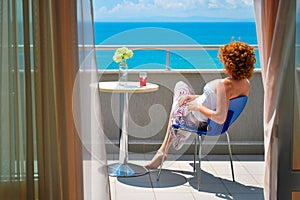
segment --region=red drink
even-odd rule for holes
[[[146,86],[147,78],[148,77],[144,76],[139,78],[140,82],[140,86]]]

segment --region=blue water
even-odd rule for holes
[[[241,40],[250,44],[256,45],[257,41],[255,25],[255,22],[140,22],[136,23],[126,22],[95,22],[95,45],[103,44],[108,45],[120,45],[124,46],[129,45],[191,45],[195,44],[200,45],[220,45],[225,44],[233,40]],[[223,68],[217,57],[217,50],[212,50],[208,51],[204,50],[186,51],[171,51],[170,58],[170,69],[208,69]],[[165,69],[166,57],[166,52],[162,50],[134,50],[134,58],[127,60],[129,68],[134,69]],[[115,51],[96,51],[98,69],[118,69],[118,64],[113,62],[112,57]],[[259,63],[257,63],[255,68],[259,68]],[[258,51],[256,51],[258,62]]]

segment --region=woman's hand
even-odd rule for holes
[[[191,101],[186,104],[187,106],[188,111],[195,111],[199,112],[199,107],[200,105],[195,101]]]
[[[190,102],[197,98],[197,95],[186,95],[184,96],[183,96],[179,99],[178,104],[180,107],[182,105]]]

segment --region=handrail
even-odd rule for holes
[[[136,50],[217,50],[221,45],[199,45],[196,44],[192,45],[95,45],[95,49],[98,50],[113,50],[120,47],[125,46],[131,49]]]
[[[174,45],[83,45],[87,48],[95,48],[95,50],[114,50],[121,47],[125,46],[128,48],[135,50],[215,50],[224,45],[209,45],[191,44],[192,45],[186,44],[178,44]],[[258,48],[258,45],[249,45],[252,46],[256,49]],[[84,46],[82,45],[80,45],[79,43],[79,48],[82,47]]]
[[[170,71],[170,51],[181,50],[217,50],[223,45],[206,45],[194,44],[188,45],[190,44],[183,44],[179,45],[175,44],[177,45],[83,45],[79,45],[79,49],[82,48],[93,49],[97,51],[102,50],[115,50],[118,48],[125,46],[133,50],[162,50],[166,51],[166,69]],[[249,45],[252,46],[256,49],[258,49],[258,45]]]

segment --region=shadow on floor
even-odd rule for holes
[[[188,171],[166,170],[162,170],[162,172],[159,181],[157,181],[157,171],[152,171],[147,174],[143,176],[126,178],[118,178],[118,181],[125,184],[137,187],[152,188],[165,188],[178,186],[183,185],[188,182],[190,186],[197,190],[198,186],[197,181],[197,173]],[[232,199],[232,193],[258,194],[263,194],[263,189],[259,187],[249,186],[242,184],[238,182],[234,182],[230,180],[220,178],[213,175],[202,170],[201,173],[201,179],[200,190],[201,192],[214,193],[217,197],[225,199]]]
[[[117,180],[122,183],[133,186],[138,187],[162,188],[173,187],[185,184],[187,180],[183,175],[172,170],[162,170],[161,177],[159,181],[155,180],[157,179],[157,172],[158,171],[154,170],[145,175],[136,177],[128,177],[126,178],[118,177]]]

